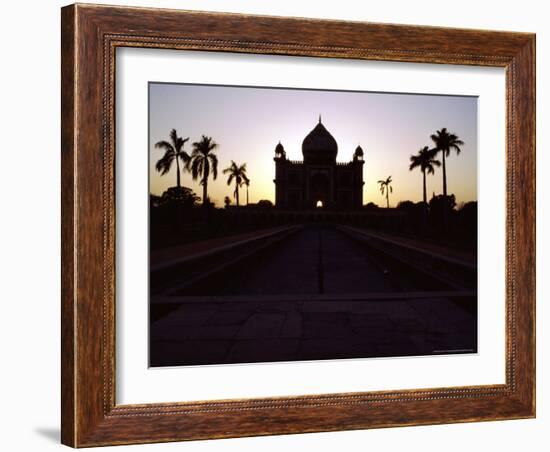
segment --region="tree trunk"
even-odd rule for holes
[[[176,158],[177,174],[177,187],[179,188],[181,187],[180,178],[180,172],[179,159],[177,155],[176,154]]]
[[[247,184],[246,200],[246,203],[248,206],[249,202],[249,189]]]
[[[445,155],[446,151],[444,149],[442,152],[443,157],[442,159],[443,179],[443,193],[446,198],[447,195],[447,188],[446,169],[446,162]]]
[[[206,206],[207,204],[207,178],[204,178],[203,181],[203,206]]]
[[[239,188],[238,184],[236,184],[235,195],[236,201],[236,205],[239,206]]]
[[[389,190],[387,187],[386,191],[387,207],[389,210]]]
[[[427,196],[426,181],[426,177],[425,170],[422,171],[423,175],[423,200],[426,205],[427,203]]]
[[[203,206],[207,206],[207,188],[210,169],[209,166],[208,156],[206,155],[205,154],[204,158],[203,177],[202,183],[203,187]]]

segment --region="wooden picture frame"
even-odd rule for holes
[[[155,442],[461,422],[529,418],[535,417],[535,38],[534,34],[257,16],[75,4],[62,8],[62,413],[62,443],[76,447]],[[115,50],[119,47],[138,47],[303,56],[503,67],[506,71],[506,381],[503,385],[460,387],[199,402],[180,402],[140,405],[116,405],[115,400],[115,133]]]

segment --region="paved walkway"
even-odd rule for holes
[[[262,229],[251,232],[232,235],[191,243],[179,246],[160,249],[152,251],[150,257],[150,265],[152,267],[182,258],[191,257],[207,252],[211,252],[230,245],[234,245],[240,242],[272,234],[290,228],[287,226],[278,227]]]
[[[373,237],[391,242],[415,249],[441,256],[447,256],[448,258],[455,259],[469,265],[476,265],[476,256],[471,252],[466,252],[421,240],[375,231],[369,229],[355,228],[349,228],[363,232]]]
[[[367,254],[358,244],[343,233],[333,229],[306,228],[294,233],[279,246],[243,267],[233,270],[223,285],[207,288],[205,295],[160,297],[152,301],[157,305],[168,306],[168,314],[151,324],[151,366],[163,366],[306,360],[419,355],[446,353],[470,353],[476,351],[475,293],[434,292],[413,282],[403,283],[380,262]]]
[[[153,323],[151,330],[151,362],[152,366],[239,363],[418,355],[469,352],[475,352],[476,323],[473,316],[450,299],[437,297],[397,300],[278,302],[252,302],[184,303],[168,315]]]

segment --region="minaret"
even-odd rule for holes
[[[363,203],[363,188],[364,184],[363,176],[364,152],[360,145],[358,145],[354,152],[353,158],[354,172],[354,206],[357,208],[361,208]]]
[[[286,177],[287,177],[286,170],[286,152],[283,146],[280,141],[275,148],[275,155],[274,159],[275,163],[275,177],[274,181],[275,187],[275,205],[278,207],[283,207],[285,203]]]

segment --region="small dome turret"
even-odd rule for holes
[[[363,161],[364,159],[364,152],[360,145],[358,145],[354,152],[354,153],[353,157],[354,161]]]
[[[286,152],[283,145],[282,145],[280,141],[279,142],[275,148],[275,157],[278,158],[282,158],[282,159],[286,158]]]

